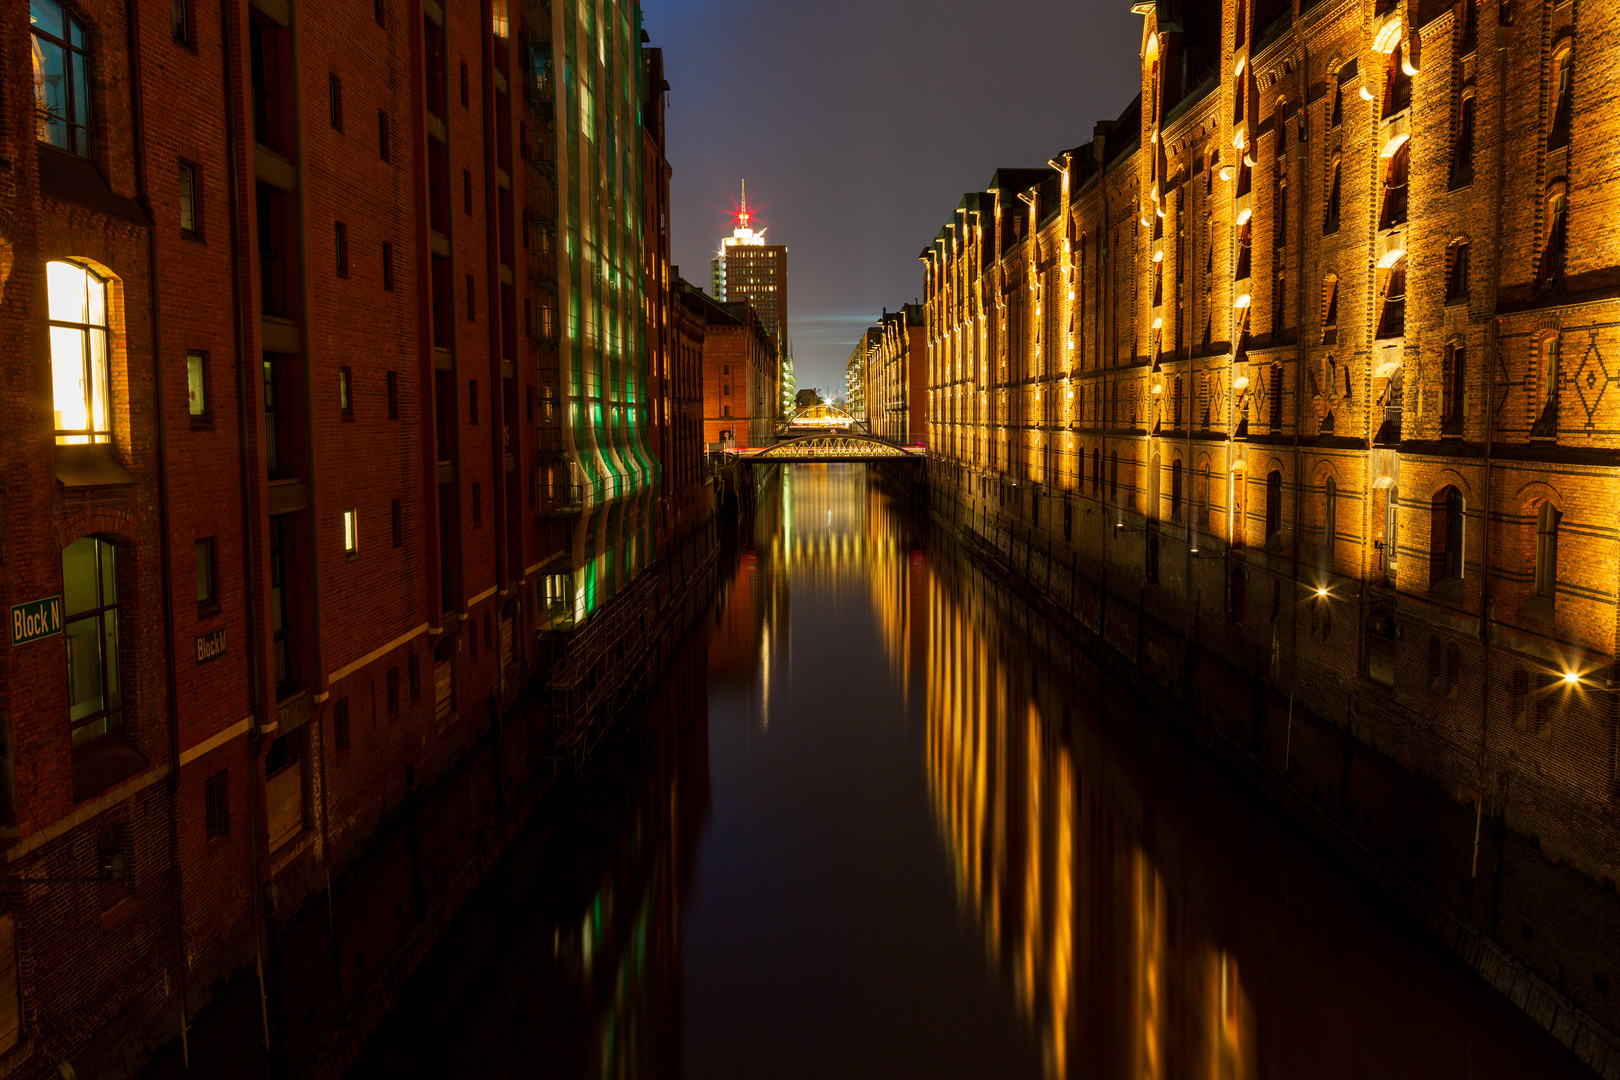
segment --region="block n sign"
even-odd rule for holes
[[[14,647],[61,633],[63,628],[62,615],[62,597],[55,596],[11,607],[11,636]]]

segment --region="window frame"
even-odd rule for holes
[[[56,356],[57,330],[79,334],[79,380],[82,387],[87,426],[79,430],[54,426],[55,445],[111,444],[112,440],[112,308],[115,299],[109,286],[113,279],[80,262],[64,259],[47,262],[47,309],[51,360],[53,407],[60,400],[55,388],[59,365]],[[81,322],[50,317],[51,268],[63,265],[84,276],[85,294],[81,310],[88,321],[95,317],[96,307],[92,300],[94,287],[100,289],[100,322],[89,321]],[[97,428],[98,411],[95,395],[97,374],[101,377],[100,429]],[[99,358],[95,354],[95,343],[98,333],[100,337]],[[53,425],[58,411],[53,408]]]
[[[197,242],[203,242],[203,209],[201,193],[201,168],[194,163],[181,158],[178,163],[179,194],[177,199],[181,234],[183,238]],[[189,212],[191,222],[190,227],[185,223]]]
[[[34,128],[36,140],[77,157],[91,159],[96,151],[91,106],[94,95],[91,85],[92,67],[90,60],[91,46],[84,22],[57,0],[36,0],[53,7],[61,13],[65,37],[59,37],[30,22],[31,45],[39,38],[61,52],[63,66],[62,75],[63,113],[59,114],[41,108],[41,98],[37,90],[34,99]],[[59,142],[49,134],[52,124],[64,124],[63,141]],[[32,51],[37,55],[44,55],[36,46]],[[42,75],[37,85],[44,85],[45,79]],[[85,101],[77,101],[82,92]]]
[[[197,607],[199,618],[219,613],[221,606],[219,591],[218,566],[218,536],[209,536],[196,539],[194,543],[194,557],[198,588]],[[206,551],[206,567],[203,560]]]
[[[358,509],[351,507],[343,510],[341,516],[343,550],[347,559],[351,561],[357,560],[359,556],[358,535]]]
[[[64,633],[68,654],[67,666],[69,729],[72,756],[76,761],[123,737],[127,705],[123,692],[123,645],[119,614],[122,600],[119,589],[118,545],[104,536],[92,534],[77,539],[62,550],[63,562]],[[96,671],[101,707],[74,716],[74,662],[72,645],[74,624],[93,622],[93,641],[97,644]],[[90,542],[93,562],[94,604],[77,612],[67,609],[70,594],[66,553],[78,544]],[[78,735],[98,724],[104,725],[102,731],[81,741]]]
[[[204,350],[187,350],[186,357],[188,415],[193,429],[211,429],[213,425],[208,373],[208,353]],[[200,396],[202,400],[200,410],[195,407],[195,399]],[[193,379],[194,361],[196,374]]]

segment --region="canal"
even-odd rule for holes
[[[791,466],[764,501],[722,580],[705,633],[693,636],[649,705],[592,764],[592,779],[514,851],[458,917],[366,1048],[353,1078],[925,1078],[1578,1077],[1591,1075],[1535,1024],[1376,898],[1286,820],[1211,763],[1171,725],[1141,709],[950,544],[914,518],[861,466]]]

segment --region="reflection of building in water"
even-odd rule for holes
[[[1129,774],[1112,775],[1100,753],[1089,764],[1072,748],[1069,696],[1078,686],[1041,684],[1038,666],[1027,662],[1034,645],[1008,629],[986,603],[995,591],[964,588],[955,565],[927,569],[925,582],[926,756],[934,813],[954,868],[960,902],[981,928],[987,959],[1013,985],[1019,1008],[1040,1033],[1046,1072],[1052,1078],[1088,1073],[1152,1080],[1172,1076],[1233,1080],[1254,1076],[1251,1024],[1235,961],[1206,942],[1208,934],[1188,919],[1188,903],[1168,893],[1151,851],[1151,809]]]

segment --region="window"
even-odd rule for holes
[[[1562,514],[1551,502],[1543,502],[1538,510],[1534,574],[1534,594],[1539,597],[1552,598],[1555,594],[1557,582],[1558,530]]]
[[[1387,272],[1383,301],[1376,337],[1380,339],[1402,337],[1405,331],[1406,286],[1406,259],[1403,254]]]
[[[341,80],[335,75],[330,75],[329,80],[329,114],[330,126],[339,132],[343,131]]]
[[[1573,51],[1567,44],[1555,55],[1553,68],[1555,74],[1554,89],[1555,98],[1552,123],[1547,144],[1549,151],[1569,146],[1571,127],[1571,112],[1573,89]]]
[[[267,826],[270,849],[274,850],[303,831],[305,823],[305,784],[303,763],[307,728],[306,724],[274,740],[265,755],[265,791]]]
[[[98,537],[84,537],[63,548],[63,588],[71,742],[75,755],[88,749],[103,739],[118,734],[123,728],[117,550],[113,544]]]
[[[390,161],[390,131],[387,111],[379,109],[378,114],[378,135],[379,155],[382,161]]]
[[[197,599],[199,614],[219,609],[217,573],[216,538],[208,537],[196,541],[194,546]]]
[[[1171,519],[1175,522],[1181,522],[1182,506],[1182,493],[1183,471],[1181,460],[1172,461],[1171,470]]]
[[[1463,0],[1458,15],[1459,25],[1457,55],[1463,56],[1475,51],[1477,43],[1477,0]]]
[[[1446,347],[1442,365],[1441,396],[1441,410],[1442,432],[1449,434],[1461,434],[1463,421],[1466,387],[1466,347],[1460,343],[1450,343]]]
[[[335,225],[335,250],[336,272],[339,277],[347,277],[349,273],[349,261],[346,224],[338,221]]]
[[[205,782],[206,838],[211,840],[228,835],[230,830],[230,813],[228,780],[229,776],[228,770],[221,770],[208,778]]]
[[[352,420],[354,416],[352,389],[352,373],[351,368],[344,366],[339,368],[339,402],[342,415],[344,420]]]
[[[334,704],[334,734],[336,749],[340,751],[349,749],[351,744],[350,737],[350,700],[346,697],[337,700]]]
[[[469,380],[468,400],[469,408],[469,422],[473,425],[478,424],[478,384],[476,380]]]
[[[469,322],[476,321],[476,299],[474,279],[472,275],[466,275],[466,317]]]
[[[394,262],[393,245],[389,242],[384,242],[381,247],[382,267],[382,280],[385,291],[394,291]]]
[[[378,26],[386,26],[386,9],[385,0],[374,0],[374,19]]]
[[[1412,86],[1412,76],[1406,73],[1403,56],[1406,47],[1403,42],[1390,53],[1385,72],[1385,88],[1382,117],[1387,118],[1407,109],[1411,106]]]
[[[358,555],[358,540],[357,509],[351,508],[343,511],[342,515],[343,537],[344,550],[349,559],[355,559]]]
[[[1336,275],[1329,274],[1324,281],[1322,295],[1322,344],[1327,345],[1336,344],[1337,298],[1337,288],[1338,280]]]
[[[1539,373],[1538,401],[1531,406],[1540,413],[1533,421],[1530,433],[1532,437],[1551,437],[1557,435],[1558,419],[1558,401],[1561,377],[1561,356],[1559,338],[1555,335],[1548,335],[1541,342],[1539,348]]]
[[[284,696],[297,687],[296,636],[292,617],[291,554],[287,536],[286,515],[270,516],[270,603],[272,623],[273,657],[278,696]]]
[[[1341,200],[1341,162],[1336,159],[1331,164],[1329,170],[1329,181],[1323,231],[1324,235],[1336,233],[1339,227]]]
[[[206,354],[199,351],[188,351],[187,358],[188,413],[194,426],[209,426],[210,415],[206,381]]]
[[[1252,234],[1252,219],[1247,219],[1240,225],[1237,240],[1236,267],[1234,273],[1234,280],[1241,281],[1251,277]]]
[[[1406,223],[1408,215],[1408,190],[1410,155],[1410,141],[1403,143],[1389,159],[1385,177],[1382,210],[1380,217],[1380,230]]]
[[[1100,495],[1102,481],[1100,457],[1100,447],[1093,446],[1091,464],[1092,472],[1092,495]]]
[[[1466,300],[1468,293],[1469,246],[1467,241],[1457,240],[1449,246],[1447,254],[1447,271],[1446,302]]]
[[[1454,486],[1448,485],[1435,495],[1431,509],[1431,587],[1447,579],[1460,579],[1464,572],[1464,500],[1459,490]]]
[[[57,444],[109,443],[109,343],[106,282],[95,273],[74,263],[52,262],[47,265],[47,280],[55,427]]]
[[[190,17],[190,7],[189,0],[171,0],[171,35],[174,43],[190,46],[192,33]]]
[[[1266,482],[1265,523],[1266,538],[1268,542],[1279,536],[1281,531],[1282,479],[1280,471],[1274,470],[1268,473]]]
[[[1471,182],[1473,175],[1473,165],[1475,134],[1475,119],[1476,97],[1470,92],[1460,99],[1455,143],[1453,148],[1452,179],[1454,185],[1460,186]]]
[[[1343,121],[1343,84],[1350,75],[1347,67],[1334,74],[1330,75],[1331,87],[1331,101],[1329,113],[1329,128],[1338,127]]]
[[[1324,481],[1324,500],[1322,522],[1322,535],[1321,564],[1329,569],[1333,569],[1336,538],[1336,509],[1337,495],[1336,482],[1331,476]]]
[[[386,376],[387,415],[389,419],[399,419],[399,381],[397,372],[389,371]]]
[[[201,239],[201,230],[200,194],[197,167],[184,161],[178,165],[179,185],[179,216],[182,235],[191,239]]]
[[[54,0],[30,0],[36,139],[82,157],[89,157],[91,152],[89,72],[85,28]]]
[[[722,408],[722,416],[728,419],[731,415],[730,405],[724,405]]]
[[[385,678],[387,713],[390,716],[397,716],[400,711],[400,696],[399,671],[397,667],[391,667],[386,672]]]
[[[401,547],[403,543],[403,529],[402,500],[397,498],[391,500],[391,523],[392,543],[394,547]]]
[[[1547,205],[1547,228],[1536,276],[1538,286],[1543,289],[1549,289],[1561,282],[1564,271],[1567,229],[1567,199],[1561,190],[1549,197]]]
[[[462,108],[470,108],[470,94],[469,71],[468,64],[464,60],[460,65],[460,96]]]

